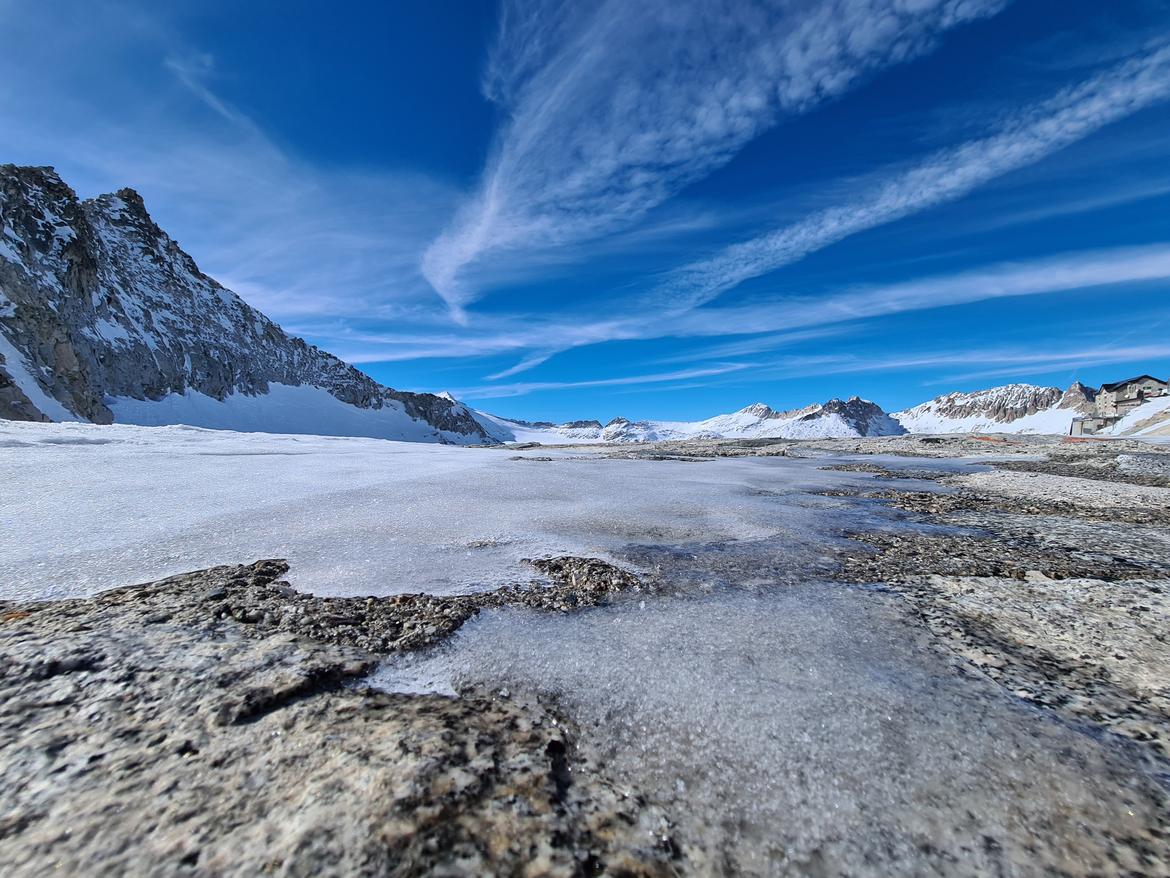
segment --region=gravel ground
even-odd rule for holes
[[[1138,452],[1109,443],[1095,443],[1089,447],[1050,444],[1042,461],[996,461],[994,470],[934,477],[944,491],[906,492],[879,487],[862,495],[893,505],[925,524],[951,526],[951,531],[923,533],[887,532],[855,535],[877,551],[845,558],[842,575],[853,582],[878,582],[907,598],[944,645],[1003,686],[1009,693],[1105,736],[1114,736],[1132,744],[1139,759],[1151,760],[1152,771],[1170,785],[1170,653],[1166,634],[1170,624],[1170,489],[1159,482],[1170,463],[1170,453],[1145,447]],[[905,477],[905,470],[863,463],[855,465],[882,480]],[[1127,468],[1132,478],[1109,477]]]
[[[947,482],[977,493],[1011,498],[1040,499],[1050,503],[1062,503],[1095,510],[1132,508],[1150,510],[1170,510],[1170,488],[1135,485],[1122,482],[1112,482],[1103,484],[1101,480],[1072,477],[1041,472],[1020,472],[1000,469],[990,472],[980,472],[951,477]]]

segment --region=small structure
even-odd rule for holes
[[[1073,419],[1069,432],[1071,436],[1092,435],[1110,427],[1147,401],[1170,394],[1170,382],[1146,374],[1121,381],[1103,385],[1094,396],[1094,412],[1090,415]]]

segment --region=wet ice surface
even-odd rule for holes
[[[563,617],[516,610],[493,611],[468,624],[443,647],[390,662],[376,677],[377,684],[393,690],[454,692],[467,685],[487,685],[505,693],[536,692],[554,700],[601,752],[617,781],[665,806],[677,822],[676,839],[690,850],[700,872],[759,874],[997,873],[1014,862],[1026,874],[1049,870],[1087,871],[1142,867],[1116,841],[1158,826],[1157,789],[1120,752],[1024,706],[981,677],[959,671],[893,594],[814,583],[761,591],[728,588],[701,595],[625,599],[609,607]]]
[[[531,579],[534,574],[521,558],[562,554],[615,555],[628,546],[678,547],[732,541],[766,541],[785,548],[790,571],[796,551],[810,567],[830,565],[839,531],[885,526],[892,513],[874,504],[811,496],[805,492],[868,484],[871,475],[819,471],[826,460],[744,458],[694,462],[611,459],[540,450],[553,461],[515,460],[512,452],[356,439],[231,433],[182,427],[146,428],[0,423],[0,597],[56,597],[89,592],[217,564],[246,563],[265,556],[289,559],[293,584],[321,594],[455,593]]]

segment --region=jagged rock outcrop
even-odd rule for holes
[[[491,441],[463,405],[435,395],[400,392],[384,386],[338,358],[284,332],[278,325],[201,271],[192,258],[151,219],[139,194],[130,188],[84,201],[50,168],[0,166],[0,418],[42,419],[57,405],[74,417],[101,424],[114,420],[108,398],[152,400],[193,391],[218,401],[234,395],[255,396],[268,393],[271,385],[318,387],[340,402],[365,410],[391,409],[431,427],[436,440]]]
[[[1025,384],[1012,384],[971,393],[957,392],[938,397],[928,403],[935,413],[943,417],[959,419],[976,416],[1003,423],[1009,422],[1053,407],[1065,395],[1058,387],[1042,387]]]
[[[929,401],[892,414],[910,433],[994,432],[1067,434],[1072,417],[1091,411],[1093,391],[1077,383],[1064,392],[1059,387],[1043,387],[1027,384],[1011,384],[968,393],[956,392],[937,397]]]
[[[837,415],[861,436],[878,435],[895,435],[903,432],[900,426],[888,416],[882,408],[873,402],[854,396],[845,401],[835,398],[820,406],[818,411],[808,413],[800,419],[806,421],[830,415]]]
[[[1094,412],[1094,401],[1097,395],[1097,390],[1084,385],[1079,381],[1074,381],[1072,385],[1064,392],[1057,404],[1057,408],[1076,411],[1088,416]]]

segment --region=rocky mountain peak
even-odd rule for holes
[[[1043,387],[1027,384],[1011,384],[968,393],[956,392],[937,397],[917,408],[929,408],[936,414],[944,417],[957,419],[975,417],[986,418],[998,422],[1009,422],[1053,407],[1064,395],[1062,389],[1055,387]]]
[[[757,402],[746,407],[740,410],[740,413],[756,417],[763,419],[776,417],[777,413],[768,405],[761,402]]]
[[[1058,404],[1058,408],[1074,410],[1086,414],[1091,414],[1094,409],[1094,403],[1097,393],[1095,389],[1087,387],[1077,380],[1064,392]]]
[[[902,431],[879,405],[854,395],[846,400],[834,398],[818,406],[814,410],[802,416],[802,420],[811,420],[828,415],[838,415],[862,437],[872,434],[881,436]]]
[[[192,258],[152,220],[139,193],[129,188],[82,202],[52,169],[0,165],[0,341],[22,361],[20,369],[36,386],[25,389],[81,419],[107,424],[113,417],[107,399],[152,401],[193,392],[221,401],[236,395],[254,397],[268,394],[272,385],[319,388],[343,404],[366,410],[393,409],[432,428],[435,440],[488,441],[487,434],[462,405],[438,396],[400,392],[384,386],[345,362],[284,332],[278,325],[202,272]],[[11,383],[16,364],[0,363]]]

